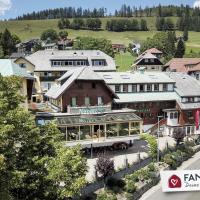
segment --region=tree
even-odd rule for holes
[[[20,107],[20,103],[23,102],[23,98],[20,94],[19,91],[21,87],[21,79],[14,77],[4,77],[0,76],[0,109],[1,111],[0,120],[0,196],[4,199],[14,199],[23,200],[25,199],[52,200],[56,199],[61,200],[67,197],[72,197],[80,192],[81,187],[85,185],[86,159],[82,157],[79,147],[73,148],[68,148],[63,145],[61,134],[57,127],[53,122],[39,127],[36,126],[34,117],[28,112],[24,110]]]
[[[147,23],[146,20],[142,19],[141,18],[140,25],[140,30],[143,31],[148,31]]]
[[[183,140],[185,136],[184,130],[182,129],[178,129],[177,131],[173,132],[173,136],[171,136],[175,139],[176,143],[176,146],[180,146],[179,145]]]
[[[15,46],[15,41],[14,41],[12,36],[9,30],[8,29],[4,29],[6,30],[2,33],[1,38],[1,39],[0,43],[3,48],[4,54],[4,56],[8,56],[11,55],[12,52],[14,52],[16,47]]]
[[[186,26],[184,29],[183,35],[183,39],[184,41],[188,41],[188,30]]]
[[[111,56],[112,57],[114,57],[114,52],[112,48],[112,44],[111,41],[101,38],[84,37],[78,37],[74,43],[73,49],[80,50],[98,50],[102,51],[107,54]]]
[[[109,158],[104,154],[100,155],[99,156],[96,163],[95,169],[97,173],[97,175],[100,175],[104,180],[104,184],[105,182],[107,177],[112,175],[114,172],[114,161]]]
[[[68,36],[68,32],[66,31],[60,31],[58,35],[59,35],[59,36],[62,40],[66,40]]]
[[[53,29],[47,29],[49,30],[44,30],[46,31],[42,32],[41,36],[41,40],[46,41],[44,40],[51,39],[49,40],[54,41],[58,39],[58,37],[57,32]]]
[[[177,48],[175,54],[175,58],[183,58],[183,57],[185,53],[185,45],[183,39],[179,39],[177,46]]]

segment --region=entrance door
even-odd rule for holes
[[[95,137],[99,139],[105,136],[104,130],[104,126],[102,125],[94,125],[94,130],[93,137],[94,135],[94,139]]]

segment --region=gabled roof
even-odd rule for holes
[[[162,66],[162,62],[154,55],[150,53],[147,53],[145,54],[140,57],[138,57],[135,63],[135,65],[137,65],[144,59],[155,59],[159,61]]]
[[[40,50],[30,55],[25,57],[26,59],[27,60],[35,66],[35,71],[67,71],[72,70],[76,67],[82,67],[80,66],[56,66],[52,67],[51,64],[51,59],[68,60],[70,59],[77,60],[79,59],[88,60],[89,64],[89,66],[88,67],[95,71],[116,71],[116,66],[114,61],[112,57],[109,56],[103,52],[99,50]],[[105,59],[107,64],[106,66],[92,66],[92,60],[94,59]]]
[[[155,48],[150,48],[152,49],[148,49],[138,56],[136,60],[140,60],[145,54],[163,54],[163,52]]]
[[[188,73],[187,72],[192,70],[193,69],[186,66],[192,65],[196,65],[200,63],[200,58],[174,58],[172,59],[167,63],[163,66],[166,68],[169,67],[170,69],[170,71],[176,70],[176,72],[184,72]]]
[[[45,94],[46,96],[51,98],[56,99],[62,95],[72,84],[75,80],[94,80],[103,81],[108,90],[112,93],[115,98],[119,98],[118,97],[106,84],[103,78],[96,73],[92,70],[87,67],[80,67],[80,68],[72,70],[71,70],[67,72],[60,78],[58,80],[59,83],[51,87],[49,91]],[[60,82],[64,80],[66,79],[66,80],[61,86]]]
[[[14,63],[9,59],[0,59],[0,74],[3,76],[18,76],[23,77],[29,79],[33,79],[34,77],[26,72],[26,70],[22,69],[20,66]]]
[[[148,49],[144,52],[148,53],[155,54],[160,54],[164,53],[156,48],[150,48],[152,49]]]

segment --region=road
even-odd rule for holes
[[[159,184],[148,191],[139,199],[142,200],[200,200],[200,191],[194,192],[179,192],[167,193],[163,193],[161,189],[161,185],[159,182]],[[198,154],[195,154],[194,158],[191,159],[185,162],[183,166],[180,167],[180,171],[182,169],[194,169],[199,170],[200,168],[200,153],[196,153]]]

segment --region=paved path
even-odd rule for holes
[[[142,141],[138,140],[140,141],[135,142],[132,147],[131,146],[128,150],[118,151],[111,151],[107,152],[107,154],[110,158],[114,160],[115,169],[122,168],[124,167],[126,162],[125,160],[127,159],[129,164],[133,164],[132,163],[137,161],[138,159],[138,152],[140,152],[140,157],[143,158],[147,157],[148,156],[147,151],[148,153],[148,146],[146,142]],[[96,159],[95,154],[93,159],[88,159],[87,162],[88,168],[88,172],[86,176],[86,180],[89,181],[95,180],[94,179],[95,175],[95,171]],[[163,150],[164,149],[166,148],[168,142],[169,147],[175,145],[174,139],[173,139],[170,137],[160,137],[159,140],[159,149]]]
[[[159,184],[155,186],[145,193],[140,199],[141,200],[200,200],[200,191],[194,192],[183,192],[167,193],[163,193],[161,189],[161,185],[159,182]],[[200,169],[200,151],[193,156],[194,157],[185,162],[177,169]]]

